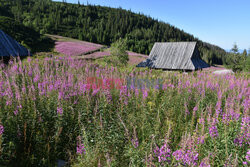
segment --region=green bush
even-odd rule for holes
[[[113,63],[117,65],[124,65],[126,66],[128,62],[129,58],[128,53],[126,51],[127,47],[126,42],[127,44],[126,40],[127,41],[126,39],[120,39],[114,43],[111,44],[111,48],[110,49]]]

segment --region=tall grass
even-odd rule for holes
[[[46,58],[42,60],[28,58],[26,62],[16,61],[7,66],[2,64],[0,74],[0,166],[54,166],[59,158],[73,166],[158,166],[238,166],[249,165],[249,90],[249,77],[242,75],[238,76],[230,75],[219,76],[204,72],[195,72],[187,74],[137,69],[119,69],[115,67],[102,67],[96,64],[90,64],[85,61],[68,58]],[[143,79],[163,79],[163,86],[156,85],[152,88],[136,89],[136,86],[128,85],[124,82],[117,88],[113,88],[108,80],[114,78],[125,79],[131,77]],[[90,77],[96,77],[102,80],[102,84],[105,84],[105,88],[100,87],[99,83],[89,82]]]

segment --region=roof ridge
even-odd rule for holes
[[[161,44],[170,43],[197,43],[197,41],[180,41],[176,42],[154,42],[157,43],[163,43]]]

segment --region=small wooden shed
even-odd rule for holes
[[[199,50],[198,50],[196,42],[166,42],[164,43],[155,43],[152,49],[148,59],[138,64],[137,67],[146,67],[158,69],[173,70],[196,70],[209,67],[209,65],[204,61],[200,58]]]

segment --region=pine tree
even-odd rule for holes
[[[247,56],[247,50],[245,48],[242,54],[243,56]]]
[[[233,48],[232,47],[231,51],[236,54],[237,52],[238,54],[238,47],[236,43],[234,43]]]

